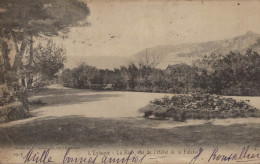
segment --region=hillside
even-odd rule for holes
[[[136,62],[142,60],[145,64],[148,59],[150,63],[156,60],[161,62],[156,66],[160,68],[165,68],[169,65],[183,63],[191,64],[193,60],[197,59],[209,54],[214,53],[226,54],[232,51],[238,51],[242,53],[245,52],[248,48],[252,48],[254,50],[260,52],[260,35],[249,31],[244,35],[236,37],[231,39],[227,39],[218,41],[213,41],[201,43],[184,44],[178,45],[165,45],[154,47],[148,48],[134,55],[132,59]]]
[[[127,65],[132,62],[136,63],[142,61],[145,65],[147,62],[151,62],[159,68],[165,68],[169,65],[184,63],[191,64],[193,60],[198,59],[206,55],[213,53],[227,54],[231,51],[238,51],[244,53],[249,47],[256,51],[260,52],[260,35],[250,31],[245,34],[234,38],[217,41],[212,41],[201,43],[192,43],[176,45],[162,45],[145,49],[129,57],[119,56],[81,56],[76,58],[74,57],[69,57],[68,60],[69,61],[66,65],[66,67],[72,68],[76,66],[79,62],[85,62],[89,64],[98,68],[105,69],[112,69],[121,67],[119,66]]]
[[[100,69],[108,69],[112,70],[115,68],[121,68],[119,67],[123,65],[127,65],[130,63],[130,59],[128,57],[120,56],[81,56],[77,57],[69,56],[67,61],[68,61],[65,66],[68,68],[73,68],[75,67],[82,62],[84,62],[92,66],[94,66]]]

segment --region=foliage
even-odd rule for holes
[[[26,91],[24,87],[23,87],[19,84],[13,84],[15,85],[11,86],[0,85],[0,106],[1,106],[15,102],[21,102],[24,108],[24,109],[28,109],[28,103]]]
[[[73,0],[0,0],[0,48],[1,52],[0,61],[0,84],[6,84],[7,88],[1,88],[0,93],[0,105],[5,105],[14,101],[18,101],[22,103],[22,108],[28,110],[28,100],[26,87],[28,89],[32,88],[32,83],[36,87],[40,87],[45,85],[49,82],[48,80],[53,79],[64,66],[63,64],[65,60],[64,54],[64,50],[55,46],[54,42],[48,42],[46,47],[40,46],[33,48],[33,37],[54,36],[65,36],[69,31],[70,27],[80,26],[88,24],[86,19],[90,12],[86,4],[81,1]],[[11,54],[11,51],[15,52],[14,60],[12,64],[10,58]],[[24,53],[25,54],[27,47],[29,50],[29,55],[26,61]]]
[[[36,0],[38,1],[30,0],[2,0],[0,3],[0,46],[4,62],[5,78],[5,83],[11,86],[13,82],[19,81],[19,79],[23,78],[22,74],[18,75],[23,69],[24,65],[23,61],[25,49],[30,45],[30,49],[32,49],[33,37],[46,36],[55,36],[64,34],[64,35],[68,33],[70,27],[75,26],[83,25],[87,25],[86,18],[90,13],[89,9],[85,3],[74,0]],[[10,62],[10,42],[12,42],[15,48],[16,53],[14,58],[14,62],[12,65]],[[33,56],[33,53],[29,55]]]
[[[21,72],[26,79],[24,79],[24,86],[25,86],[29,89],[42,87],[46,85],[51,81],[56,78],[59,72],[64,66],[64,62],[66,61],[66,57],[64,53],[66,51],[62,48],[58,47],[55,43],[50,40],[48,40],[46,44],[40,44],[36,47],[32,49],[33,51],[33,56],[30,55],[26,56],[26,61],[24,62],[25,66]]]
[[[40,34],[49,35],[57,35],[59,31],[67,33],[69,27],[79,25],[80,21],[85,21],[90,12],[86,4],[75,0],[36,0],[38,1],[30,0],[2,0],[0,3],[1,12],[0,19],[0,24],[1,30],[7,34],[13,32],[19,35],[18,39],[22,39],[22,36],[28,34],[36,35]]]
[[[15,95],[14,90],[5,86],[0,86],[0,106],[4,106],[3,105],[11,103],[15,101]]]
[[[231,98],[225,98],[220,96],[207,94],[191,94],[187,95],[175,95],[171,98],[167,97],[163,97],[162,99],[156,99],[152,101],[146,106],[138,110],[146,115],[143,116],[148,117],[152,115],[158,118],[163,118],[172,117],[176,121],[184,121],[187,119],[201,119],[222,118],[226,118],[249,117],[260,117],[260,113],[259,110],[249,105],[243,101],[237,101]]]
[[[200,87],[207,92],[216,94],[229,95],[259,95],[260,87],[260,56],[257,52],[253,52],[250,48],[245,54],[231,52],[225,56],[221,55],[217,55],[213,54],[205,57],[201,60],[199,60],[194,63],[194,67],[198,69],[199,79],[200,79],[199,83],[199,87]]]
[[[97,81],[91,81],[91,84],[101,85],[112,84],[114,90],[126,90],[148,92],[155,92],[184,93],[193,93],[197,92],[202,93],[207,93],[225,95],[260,95],[260,56],[258,53],[248,50],[246,54],[235,53],[231,52],[225,56],[212,54],[194,62],[192,66],[185,64],[170,65],[164,70],[148,66],[141,66],[137,67],[136,65],[132,64],[126,67],[121,67],[120,69],[108,70],[101,70],[95,69],[95,74]],[[71,87],[79,86],[78,82],[83,83],[79,85],[84,87],[84,84],[90,84],[87,77],[82,78],[79,81],[78,76],[89,76],[81,69],[86,69],[87,72],[88,67],[84,68],[78,66],[72,70],[68,69],[64,72],[64,77],[67,79],[63,82]]]
[[[82,63],[78,65],[78,67],[71,70],[69,69],[65,69],[62,74],[61,77],[62,82],[64,86],[79,88],[90,88],[99,86],[101,83],[101,79],[99,75],[99,71],[94,67],[86,65],[88,64]]]
[[[0,106],[0,123],[3,123],[16,120],[21,119],[27,118],[31,116],[30,115],[26,110],[21,103],[15,103],[17,102],[9,104],[8,105]]]
[[[35,70],[37,70],[42,74],[49,77],[54,77],[57,72],[64,67],[64,63],[66,60],[66,56],[64,55],[65,51],[64,49],[56,46],[52,41],[48,41],[47,45],[44,47],[41,45],[34,49],[35,61]]]

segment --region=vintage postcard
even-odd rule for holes
[[[51,164],[132,164],[136,163],[153,164],[225,164],[229,163],[256,164],[260,162],[260,1],[229,0],[174,1],[166,0],[0,0],[0,164]]]

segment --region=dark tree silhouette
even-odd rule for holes
[[[17,74],[23,67],[22,59],[23,59],[25,50],[28,44],[32,45],[33,41],[32,42],[33,36],[40,36],[44,35],[49,36],[59,35],[68,33],[70,27],[82,25],[87,25],[86,19],[90,12],[86,4],[85,3],[74,0],[9,0],[0,0],[0,46],[2,55],[4,62],[4,66],[6,77],[6,81],[9,85],[13,82],[18,80],[18,75]],[[15,49],[16,53],[14,59],[14,64],[10,63],[10,49],[9,42],[13,42]]]

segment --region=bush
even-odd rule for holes
[[[0,106],[0,123],[3,123],[16,120],[22,119],[30,117],[29,111],[28,113],[21,103],[17,102],[13,102],[15,103],[7,104],[9,105]]]
[[[223,118],[227,118],[250,117],[259,117],[260,115],[259,110],[249,105],[243,101],[237,101],[231,98],[224,98],[217,95],[203,94],[191,94],[187,95],[175,95],[171,98],[168,97],[164,97],[160,99],[156,99],[152,101],[146,106],[140,109],[139,111],[145,114],[145,118],[153,115],[158,118],[172,118],[176,121],[184,121],[187,119],[202,119]]]
[[[15,92],[13,88],[10,88],[6,86],[0,86],[0,106],[2,106],[6,104],[9,104],[15,101]]]
[[[0,87],[0,106],[2,106],[13,103],[14,102],[21,102],[23,106],[27,111],[28,109],[28,101],[27,92],[26,90],[21,84],[17,83],[13,83],[13,85],[12,86],[8,86],[2,85]]]

